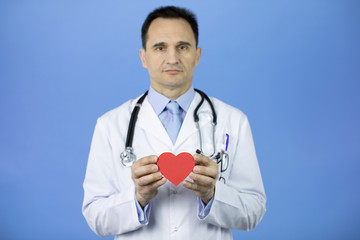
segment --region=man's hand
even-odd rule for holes
[[[135,189],[136,197],[139,203],[144,208],[152,198],[156,196],[158,189],[161,185],[165,184],[166,180],[159,171],[156,164],[158,157],[154,155],[148,156],[140,159],[135,162],[131,167],[132,179],[135,185]]]
[[[194,182],[192,183],[186,180],[182,183],[184,187],[192,190],[197,196],[201,198],[204,203],[206,204],[210,201],[213,196],[215,192],[215,185],[218,178],[218,167],[217,163],[210,159],[202,155],[198,154],[194,154],[195,165],[193,170],[189,176]]]

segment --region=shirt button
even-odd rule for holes
[[[177,194],[177,191],[173,189],[172,191],[171,189],[172,194]]]
[[[179,230],[178,227],[174,227],[174,232],[177,232]]]

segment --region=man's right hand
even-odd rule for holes
[[[156,163],[158,158],[156,155],[152,155],[140,159],[135,162],[131,167],[132,179],[135,185],[135,189],[136,197],[139,203],[144,208],[152,198],[156,196],[159,187],[166,183],[166,177],[165,179],[159,171]]]

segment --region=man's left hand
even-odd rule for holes
[[[189,175],[190,179],[192,179],[193,183],[186,180],[182,182],[182,185],[187,188],[190,189],[206,204],[209,202],[214,195],[215,191],[215,185],[218,178],[218,166],[216,162],[212,160],[205,156],[198,154],[194,154],[195,165],[192,172]]]

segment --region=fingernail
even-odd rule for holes
[[[153,165],[152,170],[154,170],[154,171],[158,169],[157,165]]]
[[[198,166],[197,166],[196,167],[195,166],[193,170],[195,171],[193,172],[199,172],[200,170]]]
[[[192,179],[194,179],[196,175],[197,174],[191,173],[190,172],[189,177]]]

